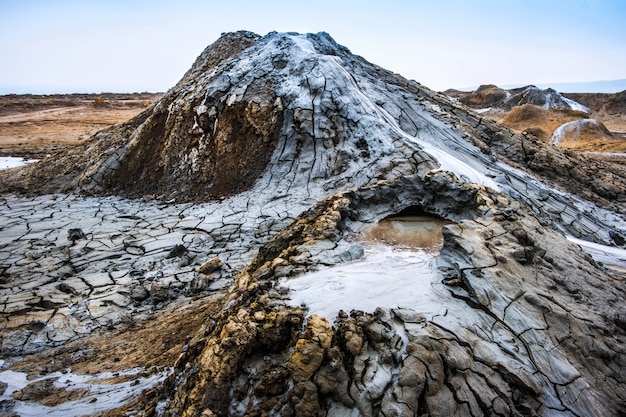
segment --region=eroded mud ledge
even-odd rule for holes
[[[614,287],[617,277],[602,272],[584,251],[564,241],[559,233],[542,225],[517,204],[480,187],[461,185],[444,173],[436,173],[421,184],[419,178],[405,179],[399,184],[383,184],[329,198],[305,214],[269,242],[233,286],[227,307],[203,334],[191,341],[170,382],[177,390],[167,409],[174,415],[199,415],[208,406],[217,415],[249,415],[278,412],[282,415],[315,415],[320,412],[338,416],[356,407],[362,415],[416,414],[441,415],[479,415],[497,413],[508,415],[542,415],[556,410],[574,415],[598,415],[615,409],[599,399],[610,397],[619,403],[618,396],[598,388],[609,374],[620,380],[621,349],[608,353],[621,344],[624,332],[620,300],[624,293]],[[276,277],[285,275],[285,266],[307,269],[351,251],[342,236],[359,222],[383,217],[390,213],[380,209],[384,200],[400,211],[404,205],[420,205],[429,213],[443,206],[453,214],[454,201],[462,202],[466,216],[452,216],[457,224],[444,228],[445,242],[437,263],[450,296],[442,314],[426,316],[417,308],[380,309],[373,313],[354,311],[327,318],[308,316],[302,309],[284,306],[286,295],[276,287]],[[566,256],[579,273],[563,278],[564,265],[558,260]],[[400,203],[393,190],[402,190],[415,197]],[[589,282],[597,290],[592,294],[580,291]],[[602,346],[594,342],[603,337]]]

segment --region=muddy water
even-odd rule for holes
[[[405,217],[394,217],[382,220],[375,224],[367,227],[362,231],[365,245],[370,246],[374,244],[384,244],[399,249],[413,251],[424,251],[428,253],[435,253],[440,251],[443,244],[442,227],[451,222],[438,218],[423,216],[407,216]]]
[[[441,228],[449,222],[443,220],[423,217],[404,217],[384,220],[363,230],[364,257],[356,261],[309,273],[282,281],[282,285],[290,289],[290,304],[308,307],[308,313],[320,315],[333,322],[339,310],[350,311],[354,309],[372,312],[378,307],[389,308],[403,307],[408,308],[418,308],[426,315],[442,314],[449,296],[442,287],[441,278],[433,263],[443,244]]]

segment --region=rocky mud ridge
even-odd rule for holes
[[[474,108],[483,108],[494,107],[506,110],[510,110],[518,106],[529,104],[548,109],[562,109],[588,112],[589,108],[565,96],[553,89],[549,88],[544,90],[532,85],[508,90],[490,84],[488,85],[482,85],[474,91],[466,92],[455,90],[448,90],[444,93],[452,97],[458,98],[462,103]]]
[[[205,50],[181,81],[134,120],[96,134],[85,144],[39,162],[0,174],[2,228],[0,232],[3,370],[0,374],[3,412],[27,415],[32,410],[62,415],[72,404],[81,414],[203,416],[342,416],[461,415],[619,416],[626,413],[626,310],[623,306],[626,259],[626,174],[585,156],[560,150],[531,136],[508,130],[457,102],[363,60],[325,34],[271,33],[263,37],[247,32],[227,33]],[[436,254],[383,242],[369,247],[363,231],[377,222],[399,214],[428,216],[444,221],[441,249]],[[353,308],[368,288],[365,279],[345,299],[319,306],[310,293],[322,301],[352,283],[358,268],[361,275],[389,293],[372,308]],[[101,364],[92,382],[102,394],[86,395],[76,373],[94,372],[89,357]],[[99,387],[105,371],[118,373],[110,382],[123,392]],[[151,344],[168,349],[161,362],[141,355],[141,349],[158,356]],[[105,344],[110,333],[110,357],[93,347],[93,339]],[[63,392],[65,400],[49,403],[50,392]],[[154,333],[141,343],[132,331]],[[389,262],[371,264],[383,254]]]

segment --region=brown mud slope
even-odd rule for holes
[[[129,120],[145,109],[161,95],[148,93],[120,94],[105,93],[100,94],[34,95],[8,95],[0,96],[0,156],[18,156],[34,158],[40,158],[46,155],[83,142],[99,131]]]
[[[217,197],[242,191],[248,188],[266,167],[269,156],[274,150],[282,122],[281,105],[270,89],[263,85],[263,81],[253,82],[247,91],[255,94],[255,99],[230,104],[190,90],[190,81],[210,70],[252,44],[259,36],[232,36],[226,35],[206,50],[178,84],[168,94],[132,120],[96,134],[88,141],[70,149],[62,155],[53,155],[36,169],[25,169],[17,183],[10,180],[8,190],[50,192],[80,188],[85,192],[117,193],[132,197],[155,195],[163,197],[182,195],[192,198],[199,196]]]
[[[36,372],[38,363],[54,358],[46,371],[51,372],[62,371],[70,367],[76,372],[87,374],[95,374],[105,369],[113,372],[138,367],[171,366],[176,360],[190,335],[195,334],[205,321],[221,309],[223,293],[217,293],[199,300],[188,301],[172,311],[154,313],[149,320],[135,320],[130,314],[116,326],[94,332],[91,337],[79,339],[56,347],[32,354],[23,359],[15,369],[24,372]]]
[[[506,126],[520,131],[524,131],[532,135],[545,142],[549,141],[552,134],[557,128],[565,123],[586,118],[587,114],[583,112],[570,110],[552,110],[546,109],[530,104],[526,104],[514,108],[504,116],[500,122]]]

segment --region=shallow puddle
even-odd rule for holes
[[[0,157],[0,170],[8,169],[25,165],[29,163],[37,162],[39,160],[33,159],[27,159],[20,157]]]

